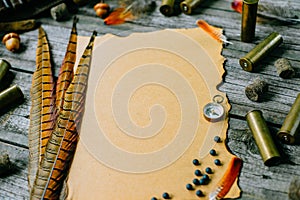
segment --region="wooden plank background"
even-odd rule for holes
[[[125,36],[133,32],[144,32],[172,28],[193,28],[197,19],[203,19],[212,25],[223,28],[226,36],[234,45],[225,45],[222,54],[226,59],[224,66],[226,71],[224,82],[219,89],[226,93],[232,106],[230,113],[230,127],[228,133],[227,144],[231,152],[242,158],[244,162],[240,178],[239,184],[243,192],[241,199],[274,199],[283,200],[288,199],[288,192],[291,180],[300,176],[300,147],[296,145],[285,145],[275,140],[285,160],[279,166],[266,167],[262,161],[244,117],[247,112],[252,109],[258,109],[262,110],[265,118],[270,126],[271,133],[275,136],[300,90],[300,30],[300,24],[285,24],[272,20],[258,19],[255,40],[251,43],[244,43],[240,41],[241,15],[231,10],[231,0],[216,0],[205,2],[199,9],[197,14],[191,16],[182,14],[178,16],[166,17],[161,14],[158,9],[161,1],[156,1],[157,6],[154,12],[127,23],[116,26],[106,26],[101,19],[95,16],[93,5],[98,1],[92,1],[79,9],[76,15],[79,17],[78,30],[79,35],[89,36],[94,29],[101,35],[108,33]],[[6,50],[3,44],[0,45],[0,57],[9,61],[13,67],[6,78],[0,86],[1,90],[12,84],[18,84],[22,89],[26,99],[21,105],[15,105],[0,111],[0,152],[8,152],[15,169],[9,174],[0,178],[0,199],[29,199],[27,182],[28,152],[27,132],[29,124],[30,90],[32,74],[35,68],[35,52],[37,41],[37,30],[21,33],[22,44],[20,53],[12,53]],[[56,22],[47,13],[38,17],[47,34],[50,44],[56,76],[64,56],[72,23],[72,19],[62,22]],[[273,31],[277,31],[282,35],[284,40],[283,44],[262,61],[255,73],[244,72],[239,65],[238,60]],[[269,85],[269,91],[263,102],[257,103],[249,101],[244,93],[245,86],[252,82],[254,78],[260,76],[266,79]],[[274,65],[274,61],[282,57],[289,59],[296,71],[296,76],[291,79],[281,79],[277,74]],[[300,11],[300,1],[290,1],[294,8]],[[116,1],[110,1],[105,1],[114,7],[118,6]],[[282,0],[274,0],[274,2],[287,2]]]

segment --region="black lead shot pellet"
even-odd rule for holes
[[[196,178],[194,179],[193,180],[194,185],[200,185],[200,181]]]
[[[216,151],[213,149],[211,149],[209,153],[211,154],[209,155],[216,156],[217,155]]]
[[[165,199],[170,199],[170,195],[166,192],[164,193],[163,193],[162,197]]]
[[[201,176],[202,174],[200,170],[198,169],[196,170],[195,170],[194,174],[197,176]]]
[[[200,184],[200,185],[204,185],[209,181],[206,179],[202,178],[199,180]]]
[[[193,190],[195,188],[193,188],[192,184],[189,183],[186,185],[186,189],[189,190]]]
[[[211,174],[213,173],[211,168],[209,167],[208,167],[205,169],[206,173]]]
[[[215,135],[214,140],[216,143],[220,143],[221,142],[221,138],[218,136],[216,136]]]
[[[219,159],[215,159],[214,162],[215,165],[220,166],[221,165],[221,161]]]
[[[204,196],[203,192],[201,190],[197,190],[196,193],[197,196],[200,197]]]
[[[155,197],[152,197],[151,200],[159,200]]]
[[[198,159],[194,159],[193,162],[194,165],[196,166],[200,165],[200,163]]]
[[[202,178],[205,180],[209,180],[209,176],[206,174],[204,174]]]

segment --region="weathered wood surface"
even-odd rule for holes
[[[288,191],[290,183],[295,177],[300,178],[300,146],[294,146],[277,143],[284,156],[285,160],[282,164],[272,167],[264,166],[253,139],[244,118],[245,114],[251,109],[259,109],[263,111],[265,118],[270,125],[272,134],[275,135],[285,118],[296,96],[300,91],[300,30],[300,23],[292,25],[280,24],[275,21],[261,20],[257,23],[256,38],[253,43],[244,43],[240,41],[240,29],[241,15],[233,11],[230,6],[231,0],[208,1],[199,9],[199,13],[191,16],[182,15],[171,17],[165,17],[156,9],[153,13],[139,18],[134,21],[116,26],[105,26],[100,18],[96,17],[93,8],[95,1],[79,9],[77,16],[79,17],[78,30],[79,35],[89,36],[95,29],[100,35],[111,33],[124,36],[134,32],[141,32],[157,30],[168,28],[189,28],[196,27],[195,23],[196,19],[203,19],[215,26],[223,28],[228,39],[235,44],[224,47],[222,55],[227,59],[225,64],[226,74],[220,90],[226,92],[232,106],[230,113],[230,127],[228,133],[228,147],[233,153],[242,158],[244,162],[239,183],[243,191],[241,199],[276,199],[281,200],[288,199]],[[13,84],[18,84],[22,89],[25,95],[25,101],[21,104],[1,111],[0,124],[0,152],[8,152],[15,168],[9,175],[0,178],[0,199],[28,199],[27,178],[28,151],[27,134],[29,123],[30,95],[30,89],[32,74],[35,68],[35,51],[37,40],[37,30],[21,33],[22,47],[20,53],[12,53],[6,50],[4,45],[0,45],[0,57],[7,59],[13,66],[5,83],[0,85],[1,89]],[[63,60],[72,23],[71,19],[64,22],[56,22],[47,15],[38,18],[48,35],[56,76],[58,72],[58,68]],[[283,35],[284,43],[263,61],[255,73],[244,72],[238,64],[239,58],[244,55],[272,31],[276,31]],[[257,103],[249,101],[244,93],[244,88],[257,76],[263,76],[269,84],[269,92],[263,102]],[[286,80],[279,77],[274,66],[274,61],[281,57],[289,59],[296,71],[296,77]],[[300,9],[300,1],[293,1],[294,6]],[[116,7],[116,1],[105,1]],[[158,6],[161,1],[157,1]],[[12,77],[12,82],[8,81]]]

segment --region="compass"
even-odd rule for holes
[[[216,122],[220,120],[224,116],[225,110],[224,112],[224,107],[220,104],[223,102],[224,98],[220,95],[215,95],[213,98],[213,102],[206,104],[203,109],[203,114],[206,120],[210,121],[211,122]]]

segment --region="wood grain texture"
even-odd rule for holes
[[[230,113],[230,124],[227,142],[230,151],[243,159],[243,167],[241,172],[239,184],[243,191],[241,200],[269,199],[282,200],[288,199],[288,191],[289,185],[293,178],[300,175],[300,146],[285,145],[275,140],[285,159],[285,163],[272,167],[265,167],[243,116],[251,109],[261,109],[274,137],[300,90],[300,34],[299,30],[300,24],[284,24],[259,18],[257,25],[255,40],[251,43],[244,43],[240,41],[241,15],[233,11],[230,6],[231,0],[206,1],[198,10],[198,13],[191,16],[182,14],[174,17],[165,17],[159,12],[157,7],[153,13],[141,17],[132,22],[116,26],[105,26],[102,19],[96,17],[93,9],[94,1],[79,9],[77,15],[79,19],[77,26],[78,35],[89,36],[94,29],[101,35],[108,33],[125,36],[133,32],[143,32],[159,30],[167,28],[194,28],[196,20],[201,19],[205,20],[210,24],[217,27],[223,28],[226,36],[234,45],[225,45],[222,54],[227,60],[224,65],[226,72],[224,83],[220,86],[220,90],[226,93],[232,106]],[[37,44],[37,29],[21,34],[22,45],[19,53],[15,54],[6,50],[4,45],[0,44],[0,55],[11,63],[13,68],[8,75],[12,81],[7,80],[5,85],[18,84],[22,89],[26,99],[22,104],[13,106],[1,112],[0,121],[0,152],[4,150],[8,152],[15,166],[15,170],[7,176],[0,178],[0,199],[28,199],[29,195],[27,183],[28,152],[27,131],[29,124],[30,99],[29,95],[31,81],[35,66],[35,48]],[[60,65],[64,57],[72,24],[72,19],[62,22],[57,22],[46,16],[38,19],[47,33],[53,59],[54,73],[57,77]],[[274,30],[283,35],[284,42],[274,51],[261,62],[257,70],[253,73],[243,71],[238,62],[240,57],[244,55]],[[252,82],[257,76],[261,76],[269,83],[269,91],[263,102],[259,103],[249,101],[244,93],[245,86]],[[274,61],[281,57],[289,59],[296,72],[296,76],[291,79],[282,79],[277,75]],[[300,1],[292,1],[292,5],[300,9]],[[113,6],[117,6],[117,1],[106,1]],[[156,1],[158,6],[162,1]],[[6,86],[0,85],[1,89]],[[281,0],[275,2],[286,2]]]

